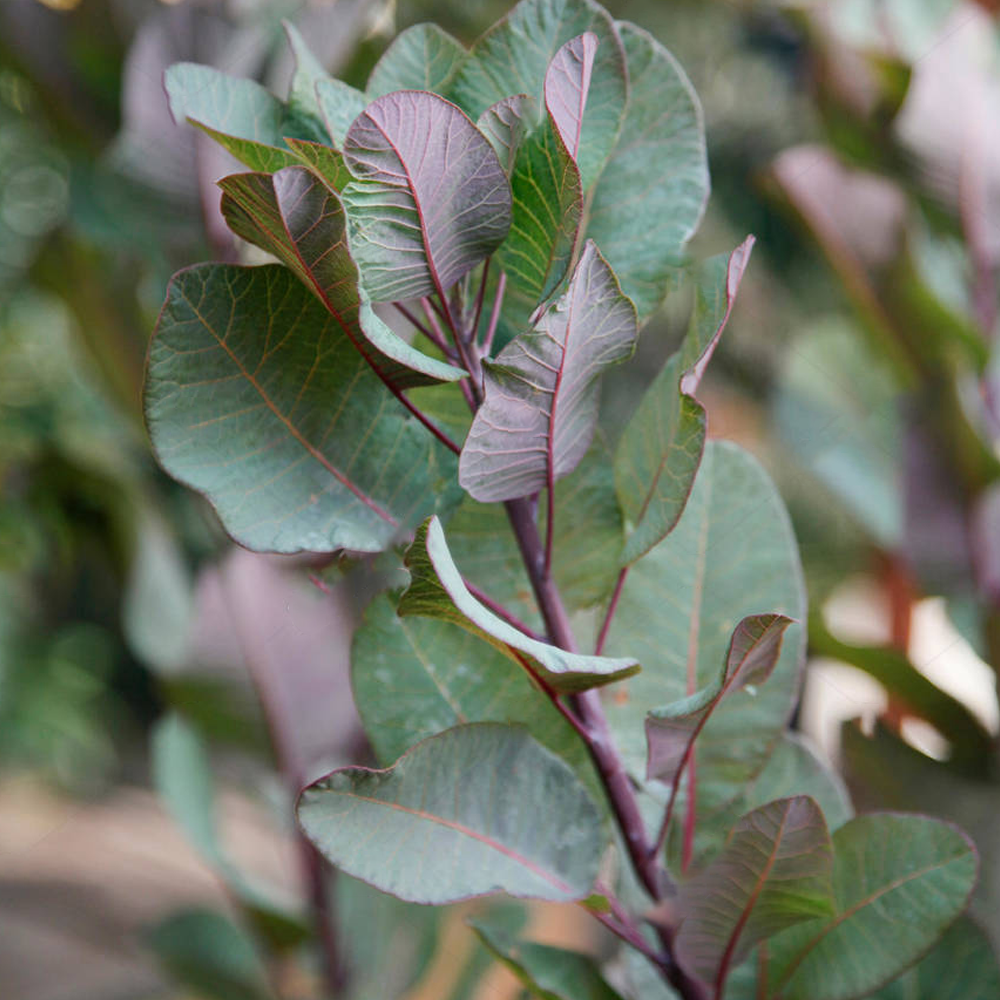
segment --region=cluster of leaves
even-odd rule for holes
[[[252,170],[222,179],[222,213],[233,232],[281,262],[259,266],[197,265],[173,277],[150,350],[144,391],[147,426],[162,465],[209,499],[232,537],[251,549],[282,552],[404,553],[409,586],[374,597],[354,638],[351,669],[357,706],[381,770],[343,767],[305,789],[297,806],[301,829],[337,868],[405,901],[435,905],[500,892],[516,897],[579,902],[630,947],[613,987],[588,957],[516,941],[502,928],[478,925],[481,938],[538,997],[655,996],[849,1000],[874,994],[918,962],[949,965],[956,945],[976,953],[974,988],[995,989],[996,971],[975,932],[942,936],[962,914],[976,878],[976,852],[958,829],[918,815],[852,815],[838,780],[786,728],[801,673],[806,605],[795,541],[782,502],[764,470],[738,446],[706,440],[706,412],[695,395],[731,310],[753,242],[692,268],[683,259],[709,190],[700,109],[682,70],[658,41],[587,0],[525,0],[469,50],[437,28],[421,24],[400,35],[372,70],[364,93],[327,76],[292,29],[296,68],[287,100],[206,67],[181,63],[166,74],[172,113],[199,126]],[[600,377],[633,354],[640,327],[682,279],[695,291],[690,330],[643,397],[613,452],[598,431]],[[579,652],[569,616],[597,610],[593,654]],[[609,845],[618,844],[625,863],[609,871]]]

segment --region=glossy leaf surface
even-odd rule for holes
[[[145,390],[146,422],[160,461],[173,476],[207,494],[231,534],[248,548],[276,551],[379,550],[439,505],[452,462],[384,387],[333,318],[291,272],[280,266],[250,268],[203,264],[178,273],[172,281],[150,351]]]
[[[348,768],[336,771],[304,792],[298,806],[299,821],[308,836],[330,861],[345,871],[405,900],[437,904],[502,891],[515,896],[556,900],[581,899],[590,893],[602,850],[598,809],[567,765],[536,743],[523,728],[483,723],[454,728],[417,745],[387,771]],[[536,808],[543,798],[548,808]]]
[[[450,621],[479,636],[516,661],[527,665],[556,692],[572,693],[619,680],[638,671],[638,662],[630,657],[612,658],[571,653],[528,637],[501,619],[473,597],[467,588],[448,550],[443,531],[437,517],[432,517],[420,527],[406,557],[406,564],[411,574],[410,586],[399,601],[399,615],[416,615]]]
[[[373,301],[393,301],[445,291],[497,248],[509,231],[510,219],[510,190],[505,173],[490,144],[460,110],[439,96],[420,91],[397,91],[377,99],[351,124],[344,146],[345,162],[357,180],[344,189],[343,198],[351,225],[350,246],[361,272],[363,284]]]
[[[480,501],[493,501],[528,496],[572,471],[583,457],[591,443],[597,419],[599,376],[607,368],[632,354],[637,334],[634,307],[621,292],[613,273],[594,245],[587,243],[565,295],[546,312],[535,329],[522,333],[486,368],[486,396],[474,420],[460,460],[460,484]]]

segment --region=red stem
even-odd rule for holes
[[[595,655],[601,655],[605,645],[612,621],[616,612],[623,588],[630,566],[626,566],[621,569],[598,636],[594,651]]]
[[[479,287],[474,315],[471,326],[468,331],[467,340],[474,340],[477,336],[484,303],[489,271],[492,258],[488,258],[484,265]]]
[[[507,281],[506,272],[501,272],[492,309],[488,328],[482,344],[482,355],[489,357],[498,324]]]
[[[394,307],[416,330],[422,334],[436,346],[449,358],[454,359],[456,356],[445,340],[441,338],[424,324],[407,308],[400,303],[393,303]]]

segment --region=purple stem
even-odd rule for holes
[[[482,350],[483,356],[489,357],[499,320],[507,279],[505,272],[501,272],[486,334],[483,341]]]
[[[436,346],[448,357],[454,359],[455,355],[447,343],[424,324],[407,308],[400,303],[393,303],[394,307],[416,330],[422,334]]]
[[[620,572],[603,622],[595,646],[595,655],[601,655],[613,620],[630,566],[624,566]]]

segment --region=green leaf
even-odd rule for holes
[[[284,134],[294,135],[294,129],[287,129],[287,114],[284,105],[266,89],[253,81],[231,77],[211,67],[190,63],[177,63],[165,72],[164,83],[172,115],[178,123],[188,120],[200,127],[218,141],[232,154],[254,170],[269,171],[297,163],[297,158],[282,144]]]
[[[798,927],[773,940],[769,947],[772,990],[782,1000],[856,1000],[888,983],[924,954],[965,909],[976,879],[977,859],[973,846],[956,827],[924,816],[874,813],[853,819],[834,834],[834,889],[836,909],[833,917]]]
[[[422,90],[444,95],[458,68],[468,55],[460,42],[434,24],[417,24],[405,30],[397,36],[376,64],[369,77],[366,90],[369,98],[374,99],[396,90]]]
[[[534,99],[523,93],[505,98],[484,111],[477,121],[477,128],[485,135],[497,154],[502,165],[509,178],[513,170],[519,148],[538,113]],[[515,198],[514,209],[515,214],[517,210]]]
[[[369,102],[367,96],[362,92],[338,79],[320,80],[316,85],[317,102],[334,146],[338,150],[343,151],[349,129],[357,117],[362,113]]]
[[[517,940],[502,930],[474,920],[471,925],[485,947],[524,984],[531,996],[546,1000],[621,1000],[620,995],[612,989],[601,975],[593,957],[576,952],[535,943]]]
[[[279,258],[307,285],[337,322],[340,329],[386,383],[398,389],[440,381],[453,381],[462,377],[464,372],[421,353],[399,338],[373,311],[360,292],[358,271],[347,246],[345,213],[337,196],[313,172],[302,166],[287,168],[275,174],[239,174],[224,179],[219,183],[224,193],[221,208],[228,225],[237,234]]]
[[[925,958],[901,977],[871,996],[875,1000],[993,1000],[1000,995],[1000,970],[994,950],[988,938],[975,922],[967,917],[960,917]]]
[[[768,476],[748,453],[728,442],[709,442],[688,504],[674,531],[629,571],[605,649],[637,652],[644,671],[627,682],[607,704],[608,718],[633,775],[641,776],[647,759],[641,729],[646,712],[718,682],[719,664],[725,662],[728,640],[739,621],[749,615],[776,612],[801,620],[805,612],[805,597],[795,540],[784,506]],[[797,688],[803,649],[803,628],[790,626],[775,671],[767,685],[734,693],[719,706],[705,726],[696,746],[699,818],[740,795],[749,779],[762,769],[787,720]]]
[[[220,913],[204,909],[193,909],[176,913],[155,927],[148,937],[149,945],[172,977],[182,985],[211,1000],[265,1000],[273,995],[267,984],[267,973],[251,939],[245,930]]]
[[[617,25],[626,51],[630,90],[620,138],[594,190],[586,234],[598,244],[619,277],[624,291],[635,303],[641,323],[661,304],[679,261],[681,250],[699,223],[708,194],[709,180],[701,111],[694,90],[673,56],[647,33],[627,22]]]
[[[740,963],[755,946],[796,923],[834,914],[831,879],[833,853],[829,832],[819,808],[812,799],[802,796],[775,801],[746,814],[736,826],[724,851],[709,867],[682,886],[678,908],[680,925],[676,940],[677,959],[691,973],[713,986],[720,997],[731,967]]]
[[[590,894],[603,850],[598,809],[568,766],[536,742],[521,728],[482,723],[457,727],[418,744],[387,771],[344,768],[308,788],[299,800],[298,817],[304,831],[331,863],[385,891],[409,901],[439,904],[500,891],[519,897],[558,900],[580,899]]]
[[[622,436],[615,455],[614,472],[620,502],[632,529],[626,540],[622,561],[625,566],[643,556],[671,531],[684,509],[702,456],[707,423],[706,411],[694,395],[729,317],[754,242],[752,236],[731,253],[714,257],[702,265],[696,280],[694,305],[688,332],[679,350],[672,356],[647,391]]]
[[[732,635],[721,678],[713,685],[668,706],[654,710],[647,715],[645,727],[648,747],[646,778],[672,783],[688,758],[689,750],[714,710],[727,695],[751,684],[759,685],[765,682],[773,670],[780,654],[784,632],[792,622],[786,616],[770,614],[749,616],[738,624]]]
[[[371,602],[354,637],[351,659],[351,676],[355,701],[378,762],[390,764],[418,741],[454,726],[471,722],[493,722],[524,725],[536,740],[570,765],[598,802],[602,794],[584,743],[543,693],[535,688],[522,668],[474,635],[448,622],[397,616],[391,600],[383,594]]]
[[[588,241],[565,294],[543,316],[535,328],[516,337],[485,370],[485,396],[463,448],[459,466],[459,482],[476,499],[486,502],[532,495],[574,469],[590,447],[598,414],[599,378],[605,369],[632,355],[637,334],[634,307],[621,292],[614,274],[595,246]]]
[[[323,125],[323,116],[316,95],[316,87],[319,82],[330,80],[329,75],[310,50],[295,25],[288,21],[283,21],[283,26],[296,63],[290,86],[287,102],[289,118],[299,125],[301,131],[311,133],[308,138],[321,142],[326,140]]]
[[[433,516],[421,525],[406,556],[406,564],[411,573],[411,584],[401,598],[398,608],[399,615],[416,615],[450,621],[484,639],[503,653],[543,679],[552,690],[561,693],[573,693],[628,677],[639,670],[639,662],[629,657],[617,659],[571,653],[528,637],[492,613],[469,592],[449,552],[439,520]]]
[[[596,180],[617,139],[626,102],[627,78],[622,45],[613,22],[605,10],[589,0],[523,0],[507,16],[483,36],[473,47],[469,58],[458,72],[451,90],[453,98],[475,118],[491,106],[511,94],[527,94],[543,105],[546,74],[553,59],[564,44],[587,32],[592,32],[598,40],[584,116],[580,149],[580,170],[585,191]]]
[[[394,301],[438,292],[443,296],[452,285],[493,252],[507,235],[510,223],[510,185],[491,145],[459,109],[437,95],[421,91],[397,91],[376,99],[351,125],[344,147],[345,162],[357,180],[345,187],[342,197],[349,216],[351,251],[361,271],[364,286],[374,301]]]
[[[900,390],[886,364],[867,349],[860,335],[848,324],[834,319],[797,338],[786,358],[774,404],[774,418],[778,433],[804,468],[837,496],[879,544],[890,549],[902,542],[904,513],[902,487],[903,425],[898,409]]]
[[[286,141],[300,161],[304,163],[333,191],[340,192],[346,184],[350,182],[351,177],[340,153],[327,144],[288,138]]]
[[[526,316],[551,295],[565,276],[574,252],[583,206],[581,183],[578,169],[547,117],[543,124],[517,146],[510,175],[512,205],[511,224],[508,236],[497,252],[497,261],[509,280],[506,311],[509,315],[513,304]]]
[[[251,268],[203,264],[178,273],[171,282],[150,351],[145,384],[145,412],[150,435],[160,461],[172,476],[207,494],[232,536],[249,548],[282,552],[351,550],[378,551],[446,500],[453,462],[416,421],[409,419],[332,318],[289,270],[279,266]]]

